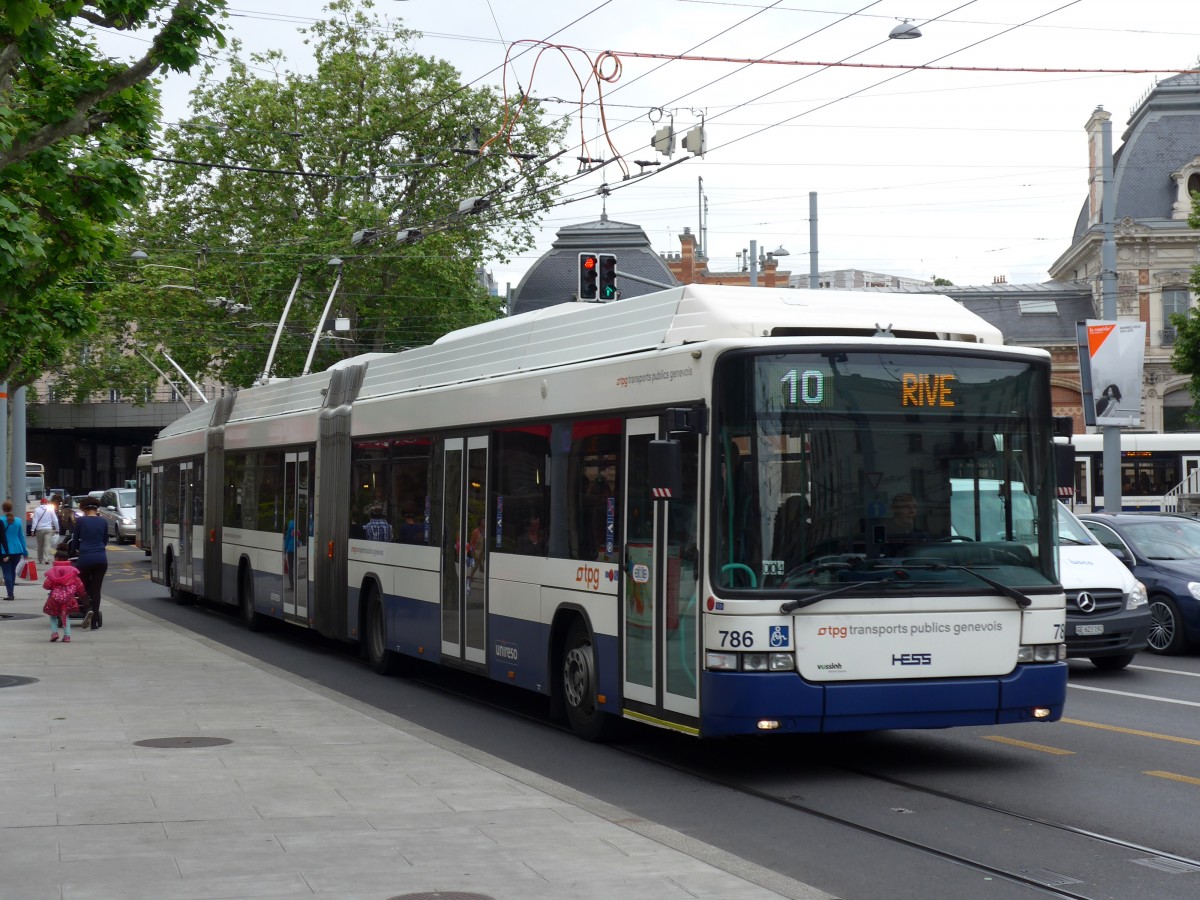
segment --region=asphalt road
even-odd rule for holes
[[[231,613],[173,602],[149,577],[149,561],[136,549],[114,546],[104,593],[260,659],[844,898],[1018,898],[1048,896],[1164,900],[1200,897],[1195,809],[1200,797],[1200,655],[1164,658],[1143,653],[1127,671],[1108,673],[1073,661],[1066,719],[1058,723],[935,731],[704,742],[634,726],[613,746],[587,744],[547,720],[545,700],[513,689],[430,667],[411,679],[381,678],[352,655],[288,629],[251,633]]]

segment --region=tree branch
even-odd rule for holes
[[[12,71],[15,69],[21,58],[21,52],[19,46],[15,43],[8,43],[0,53],[0,83],[11,76]],[[9,85],[5,85],[5,90],[9,89]]]
[[[87,112],[92,107],[145,80],[160,67],[164,35],[171,32],[174,25],[179,18],[192,12],[196,0],[180,0],[176,6],[169,21],[155,37],[149,50],[145,56],[130,66],[116,73],[99,89],[78,96],[73,105],[75,114],[60,122],[45,125],[26,140],[16,142],[5,152],[0,154],[0,170],[24,160],[33,154],[64,138],[83,134],[88,127],[90,117]]]

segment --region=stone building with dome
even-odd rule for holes
[[[509,297],[509,314],[523,313],[574,300],[579,288],[579,253],[602,253],[616,255],[618,262],[618,271],[640,277],[662,286],[657,286],[618,276],[617,285],[621,299],[639,296],[679,284],[668,267],[652,248],[648,237],[640,226],[613,221],[603,214],[599,220],[567,226],[559,230],[549,250],[533,264]]]
[[[1147,330],[1141,431],[1197,431],[1197,426],[1184,418],[1194,404],[1188,389],[1189,379],[1170,366],[1175,336],[1169,314],[1187,312],[1198,300],[1190,285],[1193,270],[1200,262],[1200,232],[1188,226],[1192,192],[1200,191],[1200,73],[1186,73],[1166,79],[1153,86],[1134,108],[1113,159],[1112,197],[1115,223],[1118,319],[1144,321]],[[1085,282],[1092,288],[1092,318],[1102,318],[1101,264],[1103,183],[1102,179],[1101,130],[1111,114],[1098,108],[1086,122],[1089,165],[1089,189],[1078,218],[1070,245],[1049,269],[1056,281]]]

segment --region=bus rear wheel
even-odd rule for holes
[[[247,566],[243,566],[239,573],[238,595],[240,616],[245,625],[252,631],[262,631],[263,623],[262,617],[255,610],[254,604],[253,581],[250,570]]]
[[[166,579],[170,598],[180,605],[184,605],[192,601],[192,597],[188,592],[184,591],[180,584],[178,568],[175,558],[169,554],[166,563],[167,571]]]
[[[366,658],[376,673],[387,676],[400,674],[402,668],[402,660],[400,655],[388,649],[385,617],[382,599],[378,590],[371,587],[365,606],[365,624],[366,632],[363,643]]]
[[[590,632],[583,620],[576,617],[569,627],[563,652],[560,689],[569,724],[578,735],[588,741],[606,741],[615,735],[619,720],[599,708],[596,703],[597,682],[594,646]]]

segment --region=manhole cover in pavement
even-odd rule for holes
[[[0,674],[0,688],[19,686],[30,684],[37,683],[38,679],[30,677]]]
[[[210,747],[231,744],[233,740],[215,737],[169,737],[136,741],[135,746],[155,748],[189,748]]]
[[[392,897],[387,900],[494,900],[492,896],[475,893],[457,892],[436,892],[411,893]]]

